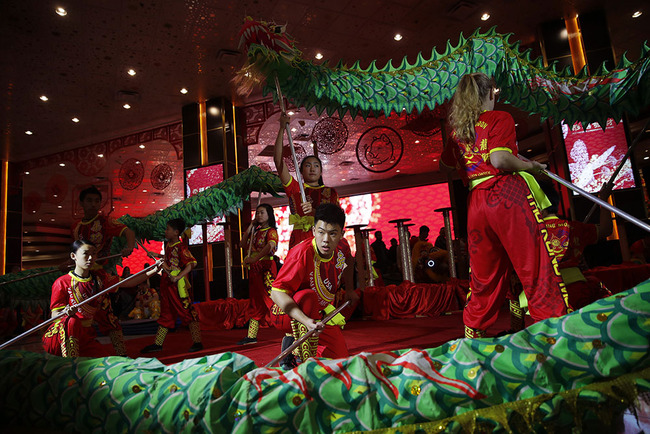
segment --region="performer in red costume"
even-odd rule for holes
[[[508,113],[494,110],[497,90],[492,79],[481,73],[473,73],[461,78],[452,102],[450,121],[453,131],[442,157],[443,165],[457,167],[470,189],[468,200],[468,230],[471,278],[471,297],[464,311],[466,337],[481,337],[496,319],[510,285],[510,278],[513,267],[520,279],[528,299],[531,316],[537,321],[566,314],[570,309],[564,284],[554,266],[558,259],[552,257],[545,244],[546,230],[540,211],[549,203],[528,171],[536,171],[546,167],[538,162],[525,162],[517,158],[516,134],[514,120]]]
[[[543,209],[542,214],[549,234],[552,253],[558,259],[560,272],[567,289],[570,305],[575,309],[579,309],[599,299],[612,294],[598,279],[592,276],[585,277],[579,267],[585,247],[608,237],[612,232],[613,228],[611,212],[601,206],[599,224],[591,224],[561,219],[557,216],[559,201],[559,195],[550,182],[544,182],[539,184],[551,203],[551,207]],[[601,193],[601,199],[606,200],[607,193]]]
[[[161,280],[160,292],[161,310],[161,315],[158,321],[159,325],[154,343],[142,349],[140,353],[148,353],[161,351],[168,330],[175,327],[177,318],[180,317],[183,324],[188,324],[193,343],[188,352],[202,351],[201,334],[198,314],[194,308],[190,294],[190,283],[186,276],[198,263],[180,237],[186,227],[184,220],[179,218],[168,221],[165,233],[166,241],[163,268],[165,272]]]
[[[71,247],[71,258],[74,262],[75,266],[74,270],[56,280],[52,287],[52,291],[50,308],[54,317],[64,311],[68,315],[57,320],[50,325],[43,337],[43,344],[46,352],[65,357],[96,355],[93,347],[96,347],[94,339],[96,335],[93,322],[97,323],[102,333],[113,332],[117,319],[110,310],[102,309],[101,304],[107,302],[108,298],[104,297],[85,304],[78,310],[73,306],[120,281],[118,276],[110,275],[103,270],[94,268],[96,247],[88,240],[76,240]],[[126,287],[135,287],[157,271],[155,268],[146,273],[134,278],[122,285]],[[126,355],[126,351],[121,351],[119,355]]]
[[[332,303],[346,268],[353,264],[349,245],[341,241],[345,222],[345,212],[336,204],[321,204],[316,210],[313,231],[314,236],[313,240],[305,240],[290,250],[282,268],[273,284],[271,298],[275,303],[271,310],[273,324],[278,329],[293,335],[296,340],[313,328],[319,330],[297,349],[302,361],[317,356],[336,358],[348,357],[349,353],[340,328],[345,322],[340,314],[333,319],[333,323],[323,324],[321,311],[330,312],[333,308]],[[346,290],[346,299],[357,301],[358,297],[353,288],[349,286]]]
[[[262,204],[257,207],[254,221],[249,226],[242,240],[242,246],[249,246],[250,238],[252,232],[252,242],[250,252],[243,262],[250,266],[249,279],[249,296],[250,302],[247,315],[250,319],[247,336],[237,343],[241,345],[256,343],[259,326],[259,321],[265,317],[268,311],[268,306],[272,305],[269,295],[270,290],[277,273],[277,268],[273,257],[278,241],[275,218],[273,208],[267,204]]]
[[[275,144],[274,155],[274,163],[288,198],[291,213],[289,222],[293,227],[289,243],[289,249],[302,241],[313,237],[311,229],[314,224],[314,210],[322,203],[338,204],[338,194],[334,189],[323,185],[322,172],[322,164],[319,158],[315,156],[309,156],[303,159],[299,169],[302,174],[307,202],[302,204],[299,185],[296,180],[292,177],[283,161],[283,139],[286,126],[290,121],[290,117],[283,113],[280,118],[280,127]]]
[[[110,255],[111,245],[114,237],[125,236],[127,244],[121,251],[122,256],[129,256],[135,247],[135,236],[134,232],[116,220],[99,214],[102,198],[101,192],[95,187],[91,186],[81,191],[79,198],[81,207],[84,212],[84,218],[72,227],[73,240],[87,240],[96,246],[97,258],[102,258]],[[123,333],[119,320],[103,324],[104,318],[111,318],[115,317],[109,295],[101,302],[101,309],[106,311],[106,315],[96,315],[97,321],[101,327],[110,329],[109,335],[117,355],[126,355]],[[99,263],[95,262],[94,269],[103,269],[108,266],[109,260],[104,260]]]
[[[128,245],[121,251],[122,256],[129,256],[135,247],[135,235],[133,231],[114,219],[102,215],[98,213],[101,206],[102,194],[96,187],[92,186],[81,191],[79,198],[81,207],[84,212],[84,217],[72,227],[73,240],[85,239],[95,244],[97,249],[97,254],[99,258],[111,255],[110,249],[113,238],[124,236]],[[106,262],[99,263],[95,264],[98,266],[104,266]]]

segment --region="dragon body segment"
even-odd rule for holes
[[[500,34],[493,28],[484,33],[477,30],[467,38],[461,35],[455,47],[449,42],[441,54],[434,48],[427,59],[420,53],[412,64],[405,57],[397,67],[390,60],[383,68],[373,62],[364,69],[358,61],[351,66],[340,63],[331,68],[326,62],[320,65],[304,60],[291,37],[277,34],[278,27],[262,22],[247,23],[247,31],[242,33],[242,40],[247,50],[248,61],[236,80],[243,91],[264,80],[264,94],[275,94],[274,76],[278,77],[283,94],[296,105],[322,112],[367,116],[400,112],[404,110],[421,112],[426,108],[433,109],[451,98],[461,77],[466,73],[482,72],[494,78],[500,90],[500,99],[532,114],[539,114],[543,120],[551,118],[556,125],[563,120],[569,124],[597,122],[604,126],[608,117],[619,120],[624,112],[636,112],[650,104],[650,49],[645,43],[640,58],[632,63],[623,56],[616,68],[608,72],[603,64],[593,76],[587,75],[586,70],[575,76],[567,68],[559,72],[555,64],[545,67],[541,58],[531,59],[529,51],[519,52],[519,42],[511,43],[509,34]],[[268,42],[282,37],[282,44]],[[268,32],[266,37],[259,36],[259,32]]]

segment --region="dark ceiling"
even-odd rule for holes
[[[448,40],[455,42],[462,31],[466,35],[478,28],[496,26],[500,33],[514,32],[513,38],[539,53],[538,32],[542,23],[560,19],[571,14],[602,10],[606,16],[614,54],[617,59],[627,50],[630,59],[638,57],[643,40],[648,39],[650,12],[643,0],[597,1],[444,0],[440,1],[413,0],[393,1],[365,0],[253,0],[231,1],[185,0],[62,0],[58,2],[39,0],[5,0],[0,3],[0,18],[2,109],[0,116],[2,158],[17,162],[105,140],[180,119],[182,105],[217,96],[233,97],[239,106],[261,97],[253,93],[248,101],[235,97],[230,82],[234,71],[245,62],[244,55],[238,52],[238,31],[245,16],[287,24],[287,32],[296,38],[305,58],[312,60],[318,51],[333,64],[341,59],[349,63],[359,60],[364,64],[376,59],[380,65],[390,59],[413,58],[418,52],[429,53],[434,46],[444,47]],[[523,122],[519,138],[533,146],[543,141],[538,118],[514,112]],[[62,17],[54,12],[59,5],[67,9],[67,15]],[[644,12],[639,18],[631,18],[637,9]],[[486,22],[480,18],[485,11],[491,15]],[[392,38],[397,32],[404,36],[399,42]],[[50,98],[46,103],[38,99],[42,94]],[[125,101],[132,105],[129,110],[122,108]],[[190,91],[186,94],[179,93],[183,86]],[[126,74],[132,67],[136,76]]]

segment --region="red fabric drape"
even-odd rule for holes
[[[371,316],[373,320],[384,320],[392,318],[412,318],[418,316],[427,316],[432,317],[437,316],[445,312],[459,309],[469,288],[469,281],[451,279],[445,284],[416,284],[405,280],[399,285],[391,285],[384,287],[366,287],[363,296],[363,311],[365,316]]]
[[[593,276],[597,278],[613,293],[617,293],[629,289],[642,282],[650,278],[650,264],[644,264],[640,265],[629,263],[622,264],[605,267],[598,267],[587,270],[583,273],[586,276]]]
[[[199,315],[201,329],[206,330],[216,330],[231,329],[235,327],[244,327],[249,319],[247,311],[250,302],[249,299],[242,299],[228,298],[213,301],[197,303],[195,307]],[[260,326],[266,326],[268,321],[266,318],[260,322]]]

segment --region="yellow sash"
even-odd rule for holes
[[[327,325],[336,326],[338,326],[342,328],[346,325],[346,321],[344,316],[340,313],[337,313],[331,320],[327,322]],[[323,310],[326,316],[328,315],[335,310],[334,306],[330,304],[328,304]]]
[[[190,288],[190,284],[186,276],[185,276],[177,282],[177,286],[180,298],[187,298],[188,296],[188,289]],[[171,276],[176,276],[180,274],[180,270],[172,270],[170,273]]]
[[[293,228],[302,230],[306,232],[314,225],[314,216],[301,216],[297,214],[291,214],[289,217],[289,224],[293,225]]]

